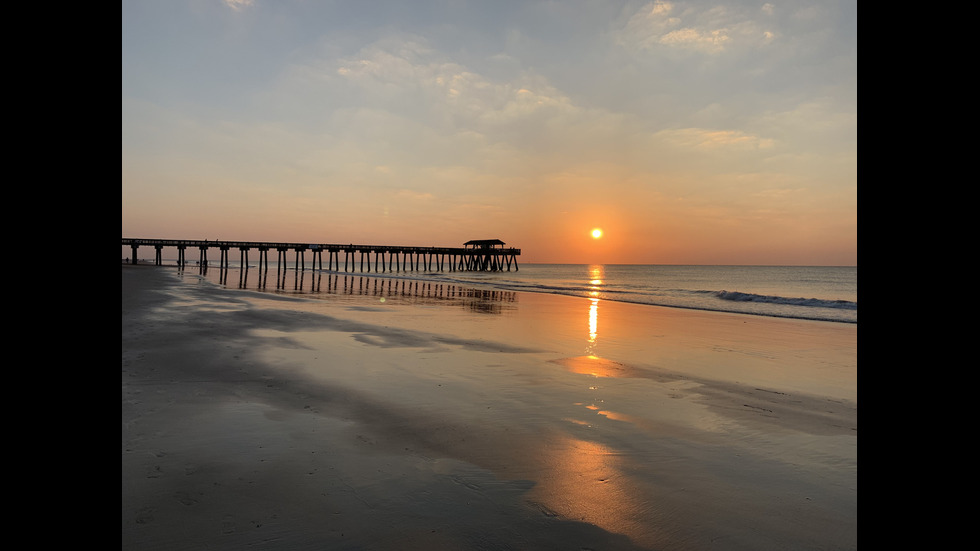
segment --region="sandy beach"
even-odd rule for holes
[[[857,324],[814,322],[684,310],[530,293],[427,299],[417,293],[301,296],[222,288],[176,268],[122,266],[122,549],[607,550],[714,550],[856,549],[857,545]]]

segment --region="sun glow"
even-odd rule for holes
[[[596,228],[591,231],[591,235],[594,239],[598,239],[602,237],[603,233],[602,229],[598,228]]]

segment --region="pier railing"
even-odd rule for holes
[[[179,266],[187,266],[186,249],[199,250],[198,266],[209,266],[208,252],[212,249],[219,250],[219,267],[228,268],[230,251],[236,248],[240,253],[241,265],[248,267],[248,252],[254,249],[259,252],[258,264],[260,268],[269,264],[269,252],[275,250],[277,254],[277,262],[280,267],[287,267],[289,251],[295,253],[295,270],[306,270],[306,252],[312,253],[311,269],[323,269],[323,252],[327,253],[327,270],[371,272],[373,255],[373,272],[424,271],[503,271],[518,270],[517,258],[521,253],[520,249],[503,247],[501,242],[495,240],[500,246],[463,247],[432,247],[319,243],[300,243],[122,238],[122,245],[131,247],[132,256],[128,261],[133,264],[138,264],[138,247],[153,247],[155,251],[153,264],[162,266],[162,249],[169,247],[176,248],[178,253],[177,262]],[[344,256],[343,269],[340,263],[341,252]]]

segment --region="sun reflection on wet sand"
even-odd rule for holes
[[[644,500],[639,498],[623,471],[621,454],[603,445],[567,436],[561,436],[546,448],[552,452],[544,460],[539,482],[529,497],[546,514],[591,523],[613,533],[626,535],[640,545],[654,544],[649,540],[651,527],[640,519],[649,519]]]
[[[618,362],[606,359],[593,355],[586,355],[575,357],[558,359],[553,361],[561,365],[571,372],[599,377],[609,377],[618,378],[639,376],[634,368]]]
[[[597,355],[598,317],[598,307],[600,299],[600,293],[604,275],[603,268],[601,265],[593,265],[589,267],[590,285],[590,291],[589,326],[589,333],[588,344],[586,348],[586,354],[593,356]]]
[[[531,493],[532,502],[546,514],[590,523],[610,532],[628,536],[640,545],[653,545],[649,523],[649,503],[635,489],[623,471],[622,454],[602,444],[564,435],[545,447],[550,453],[544,458],[539,483]],[[621,378],[631,376],[631,369],[626,365],[598,356],[598,314],[602,281],[602,266],[590,266],[592,288],[588,314],[588,337],[584,356],[553,360],[571,372],[590,376],[594,378],[609,377]],[[591,404],[583,405],[594,413],[618,421],[635,422],[627,416],[604,410],[600,405],[603,400],[596,398]],[[592,427],[592,423],[581,419],[565,418],[577,426]],[[589,386],[590,391],[598,390],[598,385]]]
[[[593,298],[591,301],[589,313],[589,337],[586,349],[587,354],[592,355],[596,355],[596,348],[598,329],[598,307],[599,299]]]

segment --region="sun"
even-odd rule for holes
[[[596,228],[591,231],[591,235],[594,239],[598,239],[602,237],[603,233],[602,229],[598,228]]]

